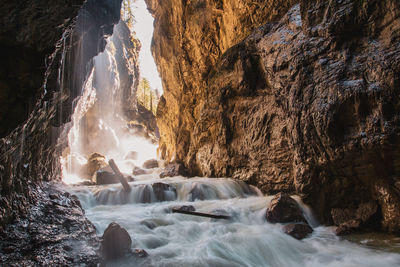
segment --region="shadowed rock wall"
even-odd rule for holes
[[[4,73],[12,73],[8,78],[2,72],[0,89],[1,95],[8,94],[8,98],[0,100],[6,103],[1,109],[2,136],[11,131],[8,135],[0,140],[0,233],[4,225],[24,214],[35,199],[29,189],[41,181],[46,181],[60,178],[60,165],[59,160],[69,126],[65,127],[70,120],[77,98],[81,93],[82,85],[91,68],[91,59],[105,48],[106,37],[112,34],[114,24],[118,23],[120,17],[121,1],[101,0],[87,0],[81,10],[83,1],[52,1],[27,1],[2,4],[2,25],[0,33],[0,48],[9,47],[13,49],[8,56],[2,58],[2,68],[10,68]],[[16,115],[14,112],[16,103],[22,107]],[[27,54],[27,61],[22,57]],[[52,52],[49,58],[44,57]],[[6,119],[11,121],[3,124]],[[33,103],[31,108],[27,103]],[[18,98],[24,99],[21,103]]]
[[[163,82],[165,94],[159,105],[157,117],[161,135],[160,154],[167,160],[181,160],[195,175],[218,176],[230,176],[258,185],[266,194],[280,191],[297,192],[314,209],[321,222],[331,224],[335,214],[347,214],[347,219],[352,219],[351,215],[365,206],[373,207],[384,230],[400,232],[400,94],[400,67],[398,63],[400,58],[400,3],[394,0],[290,1],[219,1],[166,1],[146,0],[155,18],[155,31],[153,50]]]

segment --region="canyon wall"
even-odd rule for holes
[[[0,144],[0,232],[6,224],[26,213],[31,203],[35,203],[34,188],[40,181],[47,181],[60,178],[60,161],[61,151],[65,147],[66,135],[70,126],[71,117],[77,98],[82,94],[82,86],[92,67],[92,58],[105,49],[106,38],[113,33],[113,27],[120,20],[121,1],[99,0],[77,1],[19,1],[2,4],[2,25],[0,33],[0,43],[2,58],[0,85],[0,120],[2,126]]]
[[[400,67],[400,2],[393,0],[354,0],[332,1],[325,0],[275,1],[255,1],[207,0],[199,1],[145,0],[155,19],[155,29],[152,49],[163,81],[164,95],[159,104],[157,118],[161,136],[159,152],[168,161],[182,161],[194,175],[211,176],[230,176],[258,186],[266,193],[284,191],[299,194],[305,202],[311,206],[322,223],[331,224],[348,219],[366,207],[375,212],[376,227],[395,232],[400,232]]]

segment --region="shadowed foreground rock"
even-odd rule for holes
[[[36,200],[34,205],[27,205],[28,212],[26,216],[20,217],[16,223],[8,225],[0,235],[0,266],[96,266],[100,263],[101,257],[98,251],[100,240],[97,236],[94,225],[86,219],[77,197],[59,189],[59,186],[54,184],[45,184],[41,187],[32,187],[28,188],[32,198]]]
[[[303,213],[299,206],[297,202],[287,194],[283,193],[277,193],[271,201],[267,209],[266,214],[266,218],[268,222],[275,223],[301,222],[307,223],[303,215]]]
[[[112,221],[106,229],[102,237],[102,244],[101,249],[103,254],[106,259],[115,259],[124,255],[131,252],[131,247],[132,241],[130,237],[128,232],[118,224]]]

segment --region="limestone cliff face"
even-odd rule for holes
[[[30,1],[3,3],[2,8],[0,39],[1,50],[6,56],[2,57],[2,67],[0,85],[1,123],[2,127],[0,145],[0,233],[4,225],[24,214],[35,198],[30,189],[40,182],[59,178],[61,172],[59,161],[70,119],[77,97],[81,96],[83,83],[91,69],[93,57],[104,50],[107,37],[112,34],[114,25],[118,23],[120,17],[121,1],[97,0],[87,0],[82,7],[83,1]]]
[[[374,206],[383,229],[400,232],[400,64],[400,3],[394,0],[294,1],[218,1],[168,1],[146,0],[156,20],[153,50],[163,82],[165,94],[158,107],[158,124],[161,134],[160,151],[166,160],[180,159],[195,175],[218,176],[231,176],[257,185],[266,193],[281,191],[297,192],[314,210],[322,223],[333,223],[333,216],[339,212],[350,214],[366,205]]]
[[[165,90],[163,97],[158,108],[159,114],[158,125],[161,133],[160,150],[163,157],[168,160],[186,158],[193,135],[192,131],[201,115],[201,110],[208,93],[207,86],[207,76],[213,66],[224,52],[247,36],[253,28],[267,21],[279,18],[296,1],[260,1],[232,0],[224,1],[220,0],[212,1],[203,0],[199,1],[146,0],[149,9],[155,18],[155,25],[153,50]],[[212,176],[217,173],[205,173]]]

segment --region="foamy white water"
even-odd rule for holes
[[[139,176],[139,180],[130,183],[133,190],[126,196],[119,184],[105,187],[77,187],[71,188],[79,197],[88,217],[95,225],[100,236],[109,224],[114,221],[127,229],[133,241],[132,247],[144,249],[148,252],[149,256],[143,259],[130,256],[114,262],[109,266],[336,266],[400,266],[400,254],[370,248],[341,239],[334,234],[334,228],[318,226],[315,221],[308,221],[314,228],[314,233],[302,241],[297,240],[283,233],[282,224],[271,224],[265,221],[266,207],[272,197],[262,196],[255,189],[250,190],[243,184],[227,179],[194,178],[190,179],[179,177],[164,179],[157,179],[158,174],[157,170],[152,174]],[[218,220],[175,213],[171,213],[171,207],[191,204],[200,212],[224,212],[232,216],[232,220]],[[167,183],[176,188],[176,193],[167,189],[164,193],[168,201],[158,202],[150,185],[157,182]],[[201,189],[202,200],[190,201],[193,197],[192,188]],[[302,207],[308,220],[312,220],[312,216],[307,208]],[[145,189],[148,196],[144,198],[148,203],[142,203]]]

